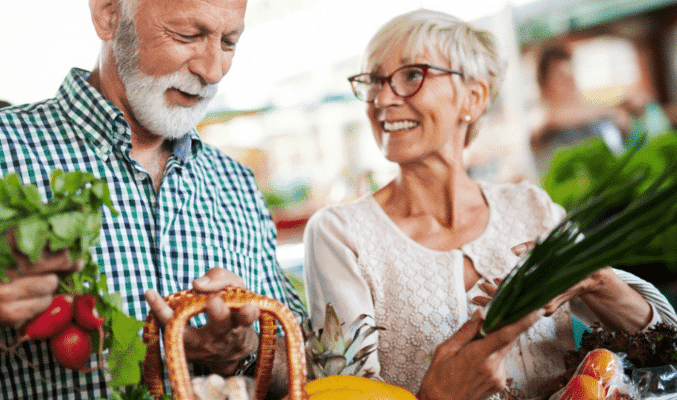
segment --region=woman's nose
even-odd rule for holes
[[[382,86],[378,92],[374,101],[374,105],[378,108],[384,108],[396,104],[402,104],[403,98],[395,93],[391,86],[388,82],[383,82]]]

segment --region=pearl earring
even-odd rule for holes
[[[466,122],[470,122],[471,120],[471,116],[469,115],[465,115],[464,119]]]

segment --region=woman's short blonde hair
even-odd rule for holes
[[[495,99],[499,92],[505,64],[498,50],[495,36],[488,31],[477,29],[465,22],[451,15],[442,12],[425,9],[419,9],[395,17],[380,28],[367,45],[362,65],[363,72],[373,72],[382,64],[388,55],[403,43],[402,51],[404,56],[414,58],[429,52],[433,54],[438,53],[447,59],[449,64],[444,66],[459,71],[463,74],[463,79],[454,80],[455,86],[472,80],[485,81],[488,87],[489,104]],[[472,128],[469,137],[474,137],[475,133]]]

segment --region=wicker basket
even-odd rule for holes
[[[258,400],[264,400],[269,387],[275,353],[277,335],[275,320],[279,321],[285,333],[287,348],[287,363],[289,383],[288,399],[293,400],[301,400],[306,398],[306,364],[304,344],[300,328],[293,314],[282,304],[276,300],[262,296],[246,290],[230,288],[214,294],[203,294],[188,289],[170,295],[164,299],[174,311],[174,317],[166,324],[163,334],[167,367],[174,400],[190,400],[194,399],[182,337],[186,326],[190,318],[204,311],[208,299],[215,295],[220,296],[229,307],[237,308],[249,303],[257,306],[261,310],[258,354],[255,374],[256,384],[256,396]],[[164,393],[163,385],[158,322],[150,312],[143,331],[143,340],[147,347],[147,355],[143,367],[143,379],[151,394],[157,398]]]

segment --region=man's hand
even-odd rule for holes
[[[477,310],[469,320],[450,338],[437,347],[432,363],[425,375],[417,397],[422,400],[452,399],[457,400],[482,400],[504,389],[506,382],[506,375],[503,364],[503,359],[521,333],[525,331],[535,323],[544,314],[544,310],[540,309],[525,316],[519,320],[490,334],[486,338],[474,340],[481,328],[483,321],[481,317],[481,311]]]
[[[185,330],[184,339],[187,359],[207,365],[213,372],[225,376],[233,375],[241,359],[245,357],[249,352],[257,350],[258,342],[258,336],[251,326],[259,317],[260,313],[259,309],[252,305],[247,305],[240,308],[228,308],[221,298],[215,296],[208,301],[206,308],[207,323],[199,328],[189,327]],[[194,289],[200,292],[207,293],[217,292],[227,287],[244,287],[244,283],[240,277],[230,272],[220,268],[212,268],[203,277],[196,279],[193,283]],[[159,322],[163,326],[173,317],[173,311],[156,291],[150,290],[146,292],[145,297]]]
[[[16,243],[14,232],[14,227],[5,234],[5,238],[11,249],[15,261],[18,265],[18,269],[9,269],[5,272],[9,282],[0,284],[0,326],[18,328],[26,322],[39,314],[49,306],[55,293],[59,287],[59,276],[79,271],[84,267],[82,262],[74,263],[68,250],[50,251],[45,248],[37,262],[31,263],[28,257],[19,250]]]

